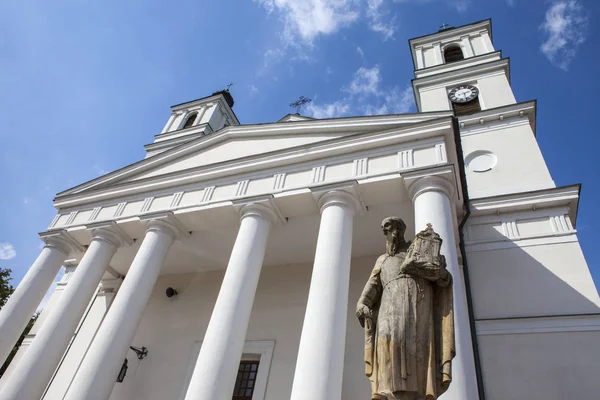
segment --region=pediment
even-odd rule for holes
[[[269,153],[276,151],[323,141],[338,138],[345,135],[339,133],[337,134],[319,134],[292,136],[275,137],[265,136],[241,138],[237,138],[225,141],[209,147],[204,148],[200,151],[185,155],[176,159],[171,160],[163,165],[120,181],[121,183],[134,181],[163,175],[184,170],[223,163],[248,157]]]
[[[447,113],[424,113],[389,116],[365,117],[299,121],[292,124],[282,123],[233,126],[213,134],[201,137],[164,152],[148,158],[58,194],[57,198],[105,189],[118,185],[141,183],[150,179],[169,176],[179,172],[197,169],[225,167],[234,162],[264,157],[291,149],[309,149],[312,145],[342,138],[351,135],[380,131],[446,116]]]

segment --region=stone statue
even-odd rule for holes
[[[441,239],[430,224],[416,236],[412,243],[404,241],[406,225],[400,218],[390,217],[383,220],[382,229],[386,239],[386,253],[378,258],[357,305],[357,316],[365,331],[365,352],[366,374],[370,378],[372,389],[372,400],[434,400],[447,390],[451,380],[451,361],[455,354],[452,288],[452,277],[447,270],[444,256],[440,255]]]

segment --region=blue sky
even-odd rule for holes
[[[597,205],[600,193],[596,159],[600,143],[592,109],[600,91],[597,21],[600,3],[592,0],[321,0],[118,1],[108,0],[100,2],[7,0],[0,4],[0,164],[3,179],[0,200],[0,266],[13,269],[14,284],[18,283],[41,249],[37,233],[45,230],[55,214],[52,204],[53,194],[144,158],[144,146],[162,129],[170,114],[169,106],[202,97],[233,83],[234,109],[241,123],[271,122],[292,111],[288,105],[302,94],[314,100],[303,112],[317,117],[408,112],[415,110],[409,86],[414,72],[407,41],[413,37],[434,33],[442,22],[457,26],[492,17],[494,46],[511,59],[513,89],[518,101],[538,99],[537,138],[557,186],[583,183],[578,223],[579,237],[596,283],[600,282],[600,250],[594,244],[593,227],[600,215]]]

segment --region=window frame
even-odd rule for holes
[[[241,360],[259,360],[258,370],[252,400],[264,400],[266,396],[266,392],[275,343],[275,340],[257,340],[255,341],[246,341],[244,345],[243,352]],[[184,400],[198,358],[202,343],[201,341],[194,341],[192,347],[186,375],[178,399]]]
[[[444,64],[449,64],[462,61],[466,59],[465,52],[462,45],[458,43],[449,43],[441,49],[443,61],[444,61]],[[461,51],[462,59],[450,61],[447,61],[446,56],[446,51],[452,49],[450,48],[455,48]]]
[[[180,129],[188,129],[194,126],[195,123],[198,116],[198,112],[196,111],[190,111],[184,118]],[[192,121],[190,125],[186,127],[186,125],[191,119]]]

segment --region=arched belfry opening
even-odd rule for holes
[[[464,60],[464,55],[462,50],[460,46],[458,45],[453,45],[446,47],[444,50],[444,59],[446,63],[450,63],[459,61]]]
[[[185,129],[190,127],[193,126],[194,123],[197,116],[197,114],[196,112],[192,112],[187,118],[184,125],[183,125],[182,129]]]

